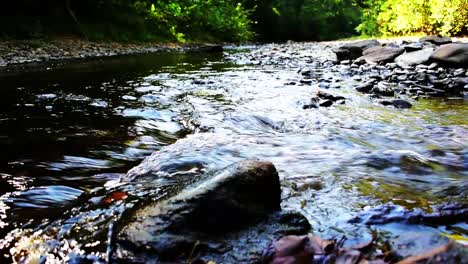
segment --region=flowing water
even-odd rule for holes
[[[310,44],[228,47],[224,54],[169,53],[112,59],[17,73],[4,73],[0,78],[2,89],[0,100],[0,195],[0,225],[5,244],[16,239],[15,234],[35,233],[52,226],[59,233],[77,227],[86,228],[86,222],[108,228],[109,222],[95,220],[117,208],[93,208],[93,217],[86,213],[89,208],[83,207],[101,187],[125,177],[125,173],[155,151],[160,163],[178,171],[199,167],[220,168],[246,158],[257,158],[272,161],[278,169],[282,183],[283,208],[297,210],[307,217],[317,235],[324,237],[348,236],[352,240],[368,240],[375,228],[391,240],[408,233],[427,235],[443,233],[463,240],[468,234],[468,227],[465,222],[403,224],[390,221],[377,226],[370,226],[351,219],[370,217],[372,210],[386,204],[393,206],[389,214],[415,209],[429,213],[440,205],[453,204],[466,208],[468,180],[468,105],[463,98],[451,98],[415,101],[412,109],[402,110],[376,104],[352,88],[373,72],[364,72],[358,75],[348,65],[335,65],[329,61],[333,56],[327,46]],[[346,104],[314,109],[302,109],[319,89],[346,97]],[[92,238],[72,234],[68,237],[80,245],[96,243]],[[301,72],[311,70],[313,78],[304,82]],[[11,243],[4,247],[20,254]],[[48,248],[58,247],[47,243]]]

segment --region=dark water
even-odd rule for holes
[[[3,74],[0,78],[2,95],[0,99],[0,166],[2,203],[0,207],[2,234],[10,238],[24,234],[24,230],[40,231],[45,226],[54,226],[53,220],[60,219],[63,211],[83,203],[80,197],[117,179],[151,153],[169,145],[160,158],[166,161],[183,161],[187,158],[218,168],[245,158],[255,157],[270,160],[278,167],[283,186],[283,207],[300,211],[309,219],[316,233],[325,236],[344,234],[357,239],[370,236],[372,228],[350,223],[349,220],[370,208],[389,203],[408,209],[432,210],[432,207],[451,202],[467,204],[468,152],[468,104],[463,99],[423,100],[416,102],[414,109],[402,110],[377,105],[351,88],[355,84],[359,84],[346,67],[339,68],[315,67],[318,77],[312,84],[298,85],[301,75],[297,72],[314,61],[323,62],[328,56],[317,55],[307,47],[279,52],[270,46],[230,49],[223,55],[173,53],[132,57],[55,67],[45,71]],[[379,227],[389,237],[398,236],[406,232],[455,235],[462,240],[468,233],[467,223],[453,223],[449,225],[414,225],[396,224]],[[346,104],[327,108],[303,110],[303,106],[323,82],[331,84],[330,90],[347,98]],[[87,222],[81,215],[72,223]]]

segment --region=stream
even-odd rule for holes
[[[38,260],[45,255],[62,260],[72,259],[71,255],[93,255],[96,261],[105,261],[107,248],[101,244],[108,232],[83,234],[72,229],[107,229],[110,223],[105,216],[124,210],[125,202],[111,207],[88,206],[95,196],[105,196],[105,189],[117,186],[128,171],[154,152],[160,153],[158,158],[175,173],[201,167],[219,169],[244,159],[257,158],[270,161],[277,167],[281,181],[283,210],[293,210],[301,213],[309,220],[314,234],[324,238],[347,236],[349,244],[367,241],[375,231],[397,247],[442,234],[466,242],[468,227],[466,221],[393,221],[416,212],[429,214],[438,208],[451,205],[466,210],[468,201],[468,105],[465,97],[456,97],[407,99],[414,105],[411,109],[400,109],[379,104],[354,89],[370,76],[387,71],[384,67],[362,71],[345,64],[336,64],[332,48],[335,43],[290,43],[244,46],[226,46],[224,53],[165,53],[117,58],[0,74],[2,93],[0,100],[0,227],[2,254],[9,261],[19,258],[25,248],[36,252]],[[319,90],[345,97],[345,103],[324,107],[306,109],[311,97]],[[124,190],[136,200],[143,199],[150,194],[139,185],[130,185]],[[48,242],[39,247],[25,246],[41,239]],[[53,229],[56,235],[44,234]],[[412,254],[418,249],[408,249]]]

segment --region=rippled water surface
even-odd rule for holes
[[[162,165],[180,170],[197,167],[220,168],[246,158],[259,158],[272,161],[279,171],[283,190],[283,208],[298,210],[308,218],[315,232],[323,236],[345,235],[358,239],[370,236],[372,228],[349,221],[371,208],[390,203],[408,209],[433,210],[434,206],[450,203],[466,205],[468,182],[468,104],[461,98],[413,101],[413,109],[401,110],[376,104],[351,87],[360,83],[347,66],[335,67],[327,63],[330,51],[318,53],[308,46],[288,49],[272,46],[228,48],[223,55],[170,53],[99,61],[19,74],[14,73],[1,76],[2,95],[0,99],[0,177],[2,235],[12,237],[19,229],[37,231],[60,222],[60,228],[65,230],[66,224],[86,226],[85,222],[107,225],[94,219],[99,215],[108,213],[105,208],[92,209],[80,207],[92,198],[97,189],[117,179],[154,151],[161,151],[158,157]],[[446,233],[464,236],[468,234],[466,223],[453,223],[449,225],[390,225],[379,227],[390,236],[410,232]],[[347,104],[315,109],[302,109],[318,89],[344,96]],[[302,83],[301,70],[307,68],[315,72],[317,77]],[[66,209],[83,212],[67,220],[62,215]],[[77,243],[90,243],[94,241],[80,241],[76,235]]]

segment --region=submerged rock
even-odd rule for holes
[[[434,206],[425,210],[419,208],[415,208],[410,210],[398,205],[391,204],[387,204],[382,206],[370,209],[350,221],[354,223],[363,223],[369,225],[377,225],[391,223],[395,222],[415,224],[422,224],[431,225],[442,224],[446,225],[465,221],[468,217],[468,209],[465,204],[446,204],[438,206]]]
[[[345,100],[347,100],[342,96],[338,96],[327,93],[319,90],[315,96],[311,98],[310,103],[303,106],[303,109],[308,109],[322,107],[329,107],[333,105],[334,103],[345,104]]]
[[[455,44],[450,44],[444,45],[435,50],[431,57],[431,60],[439,63],[458,66],[468,68],[468,44],[459,44],[453,43]]]
[[[386,100],[380,101],[380,103],[386,106],[391,106],[389,105],[396,107],[394,108],[407,109],[412,107],[412,104],[407,101],[399,99],[394,99],[396,100]]]
[[[374,40],[366,40],[349,43],[342,46],[334,50],[338,60],[342,61],[343,60],[353,60],[358,58],[362,56],[364,50],[374,46],[380,45],[380,44],[377,40],[373,39]]]
[[[120,232],[118,238],[120,244],[138,251],[149,251],[154,252],[161,256],[179,255],[191,250],[194,244],[202,237],[219,234],[231,231],[280,209],[281,192],[278,174],[273,163],[253,160],[246,160],[230,166],[183,190],[168,200],[160,201],[143,206],[131,215],[130,219]]]
[[[428,238],[410,234],[405,237],[408,241],[401,241],[396,247],[392,248],[388,245],[381,247],[374,236],[369,242],[348,247],[343,246],[345,239],[337,240],[324,240],[316,236],[310,234],[303,236],[286,236],[269,244],[269,245],[264,251],[261,264],[296,264],[336,263],[340,264],[349,263],[371,263],[378,264],[397,263],[402,264],[425,263],[460,263],[467,253],[467,249],[464,247],[439,235]],[[425,243],[417,247],[413,244],[415,239],[421,240]],[[413,254],[416,250],[419,254]],[[408,252],[407,247],[412,249]]]

